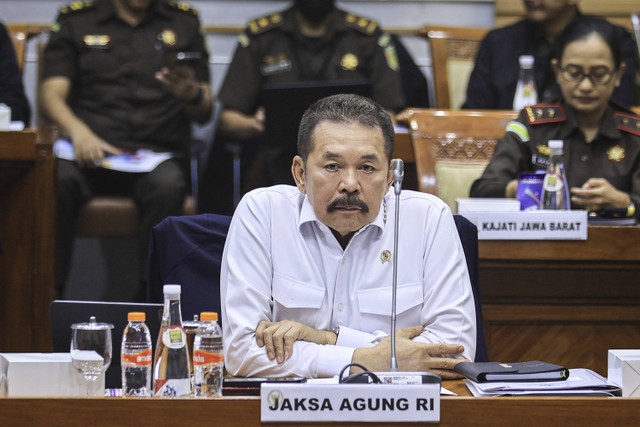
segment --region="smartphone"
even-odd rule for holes
[[[182,66],[194,67],[202,58],[202,52],[181,51],[179,52],[167,52],[165,58],[165,65],[169,67]]]
[[[292,376],[290,377],[269,378],[267,377],[229,377],[223,379],[223,395],[260,395],[260,385],[263,383],[304,383],[308,380],[304,377]]]

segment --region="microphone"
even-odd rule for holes
[[[393,172],[393,180],[394,192],[396,196],[399,196],[401,192],[402,183],[404,176],[404,163],[402,159],[393,159],[391,163]]]
[[[399,257],[398,244],[399,240],[398,236],[399,230],[400,197],[404,175],[404,162],[400,159],[393,159],[391,163],[393,172],[393,182],[395,197],[394,245],[392,259],[393,270],[392,275],[392,295],[391,328],[390,334],[391,344],[391,353],[390,368],[388,372],[377,372],[375,373],[383,383],[396,384],[414,384],[441,383],[441,377],[427,372],[399,372],[396,355],[396,320],[397,316],[396,309],[397,284],[398,274],[397,270]]]

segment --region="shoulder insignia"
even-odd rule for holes
[[[85,10],[88,10],[95,5],[92,0],[88,0],[84,1],[74,1],[68,4],[59,8],[59,13],[65,15]]]
[[[281,13],[274,13],[269,15],[268,15],[249,21],[248,26],[248,32],[253,35],[262,33],[272,29],[278,27],[284,23],[284,19]]]
[[[640,135],[640,117],[633,114],[622,113],[617,111],[614,115],[614,119],[616,120],[617,126],[618,129],[623,131],[637,135]]]
[[[170,7],[186,12],[190,13],[194,15],[198,15],[199,14],[198,10],[194,8],[189,4],[183,1],[176,1],[172,0],[167,3]]]
[[[566,121],[566,115],[563,106],[559,104],[537,104],[535,105],[525,107],[526,116],[529,124],[534,125],[546,123],[561,122]]]
[[[518,121],[512,121],[507,124],[505,131],[507,132],[511,132],[515,134],[519,137],[522,142],[528,142],[530,139],[529,132],[526,126]]]
[[[378,27],[379,26],[377,21],[375,21],[349,13],[345,16],[345,20],[348,26],[366,34],[373,34]]]
[[[391,37],[387,34],[382,34],[377,41],[378,45],[382,47],[384,52],[385,57],[387,64],[392,70],[397,72],[399,69],[399,62],[396,51],[394,43],[391,42]]]

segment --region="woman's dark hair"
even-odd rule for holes
[[[310,106],[305,112],[301,120],[298,133],[297,150],[299,155],[306,162],[312,148],[311,136],[319,123],[326,121],[337,123],[355,123],[366,126],[380,128],[383,133],[385,153],[390,163],[394,147],[394,128],[390,116],[380,105],[368,98],[352,94],[339,94],[320,99]]]
[[[583,16],[573,20],[560,34],[555,41],[553,58],[560,62],[567,45],[575,41],[584,39],[592,34],[596,34],[609,46],[614,62],[615,68],[618,69],[622,61],[622,29],[613,25],[601,18],[590,16]]]

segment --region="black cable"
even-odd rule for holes
[[[370,378],[372,383],[378,384],[382,383],[378,376],[372,372],[362,365],[357,363],[350,363],[343,367],[339,374],[339,383],[369,383]],[[359,368],[363,371],[347,376],[346,378],[343,378],[344,372],[349,368],[354,366]]]

